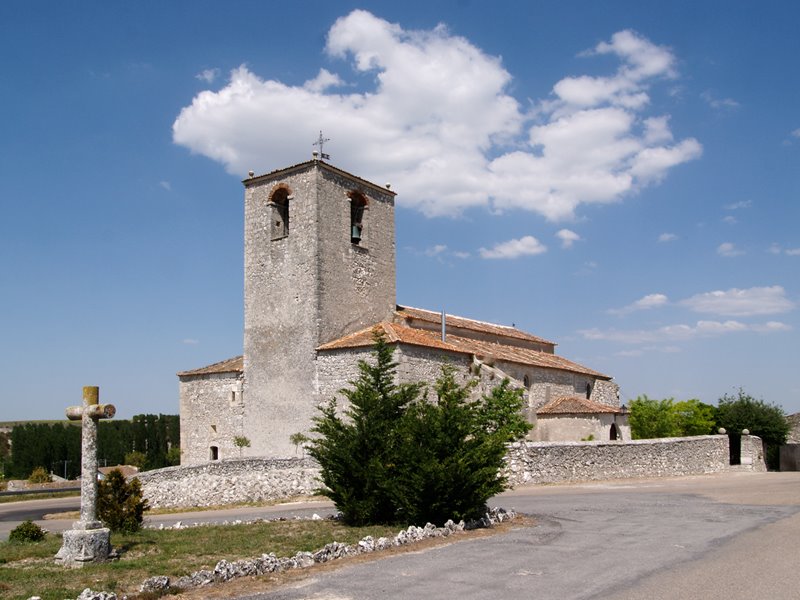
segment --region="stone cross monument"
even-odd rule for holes
[[[80,566],[88,562],[100,562],[106,560],[111,553],[110,538],[110,530],[103,527],[96,514],[97,486],[97,420],[112,418],[117,410],[110,404],[105,405],[99,404],[99,388],[94,386],[83,387],[83,406],[73,406],[66,409],[66,416],[71,420],[81,420],[82,426],[81,471],[81,497],[80,520],[73,523],[72,529],[64,532],[62,547],[56,555],[56,561],[68,566]]]

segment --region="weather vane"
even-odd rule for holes
[[[325,143],[330,141],[330,139],[324,137],[322,131],[320,130],[319,136],[316,142],[313,143],[314,146],[319,146],[320,158],[324,160],[325,159],[330,159],[330,155],[324,153],[323,148]]]

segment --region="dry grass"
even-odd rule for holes
[[[80,569],[67,569],[54,563],[54,556],[61,544],[61,538],[52,534],[40,543],[0,543],[0,597],[25,599],[38,594],[45,600],[75,597],[85,588],[134,594],[143,580],[154,575],[177,577],[202,569],[212,569],[220,559],[234,560],[253,557],[272,552],[279,556],[290,556],[299,551],[313,551],[332,541],[354,543],[368,534],[375,537],[394,535],[398,527],[348,527],[337,522],[325,521],[290,521],[231,526],[211,526],[174,530],[146,530],[130,535],[112,535],[112,544],[120,553],[120,559],[99,565],[88,565]]]

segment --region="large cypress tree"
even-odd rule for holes
[[[312,431],[319,436],[311,441],[309,452],[321,464],[322,492],[333,500],[347,522],[353,524],[384,523],[442,523],[448,519],[467,519],[481,516],[489,498],[505,489],[505,480],[498,474],[503,465],[506,443],[524,436],[531,426],[521,417],[522,391],[511,388],[507,379],[481,400],[471,400],[474,382],[458,385],[453,368],[445,367],[435,386],[436,400],[420,397],[424,384],[394,384],[397,364],[391,359],[393,350],[381,335],[376,335],[373,365],[363,360],[359,363],[360,377],[347,389],[340,391],[350,403],[342,415],[338,412],[335,400],[321,408]]]
[[[349,401],[342,418],[335,399],[321,408],[312,431],[320,436],[312,441],[308,452],[321,464],[322,493],[332,499],[348,524],[358,525],[373,523],[393,523],[397,521],[393,490],[397,467],[398,424],[408,405],[420,395],[421,384],[394,384],[397,364],[392,359],[393,350],[381,335],[375,337],[375,364],[359,361],[360,376],[349,389],[342,389],[341,394]]]

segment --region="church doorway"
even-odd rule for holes
[[[619,436],[618,429],[615,423],[612,423],[610,428],[610,432],[609,439],[613,441],[619,440]]]

